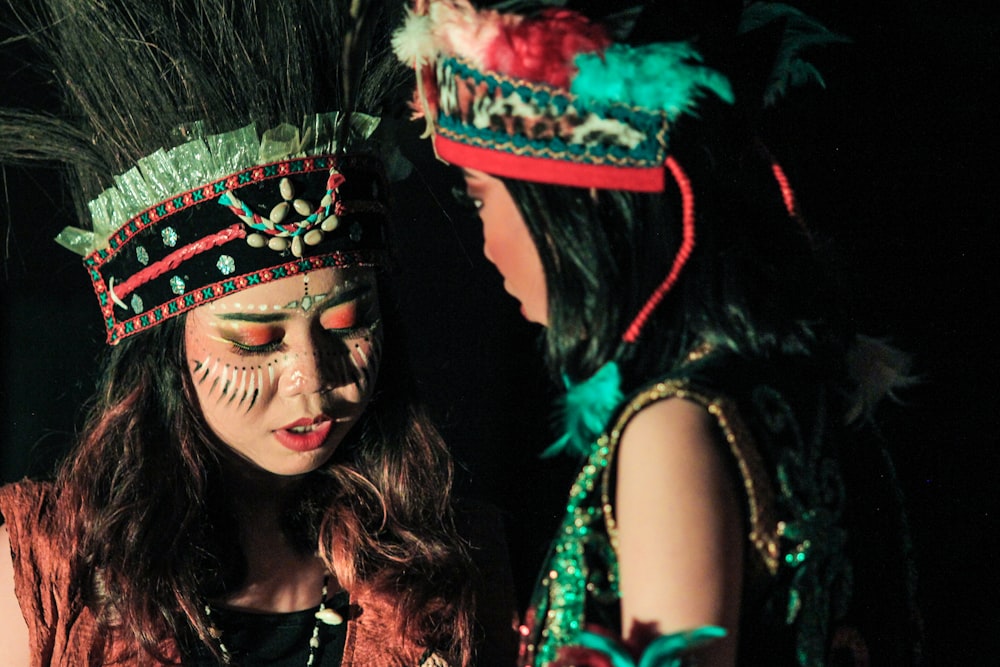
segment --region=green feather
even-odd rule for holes
[[[700,54],[689,43],[681,42],[649,44],[633,47],[623,44],[612,44],[602,54],[594,53],[580,54],[574,60],[579,70],[571,84],[571,92],[584,101],[603,103],[622,103],[647,109],[663,110],[671,120],[684,113],[691,113],[699,99],[709,92],[731,105],[735,100],[729,81],[721,73],[702,64]]]
[[[543,452],[542,456],[547,458],[564,452],[571,455],[584,456],[589,455],[592,445],[604,430],[623,398],[620,386],[620,374],[617,364],[613,361],[605,364],[592,376],[584,381],[576,384],[566,381],[567,391],[562,401],[562,414],[565,426],[565,434]]]
[[[763,100],[765,106],[771,106],[791,88],[814,82],[821,86],[825,85],[821,74],[813,65],[802,58],[802,53],[812,47],[833,45],[850,41],[847,37],[833,32],[818,21],[799,10],[786,4],[774,2],[756,2],[749,5],[741,15],[739,32],[744,34],[781,21],[781,41]]]

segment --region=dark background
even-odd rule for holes
[[[809,220],[840,249],[863,329],[912,352],[922,383],[905,394],[905,406],[886,411],[885,424],[909,506],[930,655],[937,664],[997,664],[1000,632],[997,513],[1000,472],[996,331],[997,141],[998,28],[993,3],[812,2],[813,13],[855,42],[817,55],[828,89],[804,92],[795,106],[795,153],[789,161]],[[481,255],[479,227],[450,203],[454,176],[432,162],[425,146],[414,142],[418,172],[399,190],[399,281],[414,366],[423,394],[462,464],[458,482],[462,492],[494,502],[506,515],[514,569],[521,597],[526,595],[560,512],[573,465],[536,458],[553,436],[549,413],[555,391],[538,361],[538,329],[524,322]],[[72,436],[94,378],[94,359],[103,346],[103,332],[90,287],[78,259],[50,241],[74,216],[50,171],[7,169],[0,173],[0,208],[2,328],[0,482],[47,473]],[[13,106],[40,99],[37,85],[8,50],[0,56],[0,105]]]

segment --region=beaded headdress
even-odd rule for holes
[[[655,192],[665,190],[665,168],[670,130],[680,115],[693,112],[700,98],[711,94],[731,104],[734,95],[726,77],[706,66],[693,46],[685,42],[653,43],[635,47],[612,42],[604,27],[571,10],[550,7],[530,16],[473,8],[467,0],[426,0],[418,2],[392,40],[397,56],[417,71],[416,109],[426,120],[438,157],[457,166],[479,168],[494,175],[559,185]]]
[[[377,127],[378,119],[357,112],[346,118],[336,113],[314,116],[304,130],[285,124],[260,135],[253,126],[189,141],[139,160],[138,166],[116,178],[116,184],[89,203],[94,231],[66,228],[56,240],[73,250],[81,250],[98,298],[110,344],[189,309],[237,291],[299,273],[326,267],[371,266],[380,263],[386,187],[381,165],[363,143]],[[352,124],[352,153],[338,152],[335,139],[337,122]]]
[[[10,112],[0,114],[0,159],[9,162],[56,160],[68,165],[80,217],[90,228],[66,227],[56,241],[82,255],[98,299],[110,345],[220,296],[323,267],[376,266],[384,260],[383,222],[387,214],[387,180],[405,169],[376,114],[397,104],[393,59],[385,36],[396,17],[384,5],[316,0],[241,4],[212,0],[183,3],[117,0],[106,7],[69,0],[33,0],[20,17],[28,37],[38,42],[64,86],[65,110],[59,118]]]

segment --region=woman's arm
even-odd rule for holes
[[[30,648],[28,630],[14,591],[14,573],[8,532],[5,525],[0,525],[0,644],[3,648],[2,662],[13,667],[28,667],[30,663]]]
[[[623,637],[633,648],[640,649],[656,636],[713,624],[725,628],[729,636],[698,652],[699,665],[710,667],[735,665],[743,568],[744,540],[739,499],[725,460],[725,449],[719,446],[715,422],[702,406],[680,399],[670,399],[647,406],[630,421],[620,440],[617,468],[616,517],[618,523]]]

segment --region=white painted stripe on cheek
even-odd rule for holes
[[[255,372],[251,371],[250,376],[250,382],[249,386],[243,393],[240,400],[239,405],[242,406],[250,395],[254,394],[255,389],[256,385],[257,375]]]
[[[246,394],[245,392],[246,388],[247,372],[244,367],[240,372],[240,380],[239,387],[234,389],[232,396],[230,398],[230,403],[239,395],[243,395],[240,401],[240,405],[245,398]],[[234,378],[235,380],[235,373]]]

